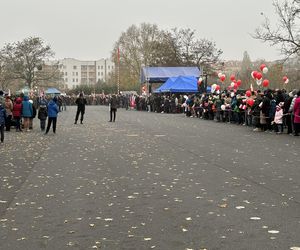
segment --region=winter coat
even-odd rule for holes
[[[18,97],[15,102],[13,108],[13,116],[16,117],[21,117],[22,111],[22,99],[19,97]]]
[[[25,96],[23,101],[22,102],[22,117],[29,118],[31,118],[33,115],[33,110],[32,105],[29,101],[29,100],[28,96]]]
[[[47,108],[48,112],[48,116],[52,118],[57,117],[57,115],[59,111],[58,105],[57,105],[55,101],[51,100],[49,103]]]
[[[5,125],[6,121],[6,111],[2,104],[0,102],[0,126],[3,125]]]
[[[110,103],[111,109],[115,109],[116,111],[117,107],[117,100],[116,96],[112,96],[110,100]]]
[[[300,98],[299,95],[295,101],[294,106],[294,123],[300,123]]]
[[[274,118],[274,123],[277,124],[282,124],[283,122],[283,109],[279,107],[277,107],[276,110]]]
[[[46,120],[48,115],[47,110],[47,106],[43,105],[41,106],[40,107],[38,113],[38,119],[42,120]]]
[[[86,99],[82,97],[78,97],[80,98],[77,98],[75,102],[77,105],[77,109],[83,111],[85,111],[85,106],[87,103]]]

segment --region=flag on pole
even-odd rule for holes
[[[120,63],[120,50],[118,46],[117,55],[118,63]]]

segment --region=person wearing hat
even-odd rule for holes
[[[56,131],[57,118],[59,111],[59,109],[57,103],[57,97],[54,97],[48,104],[47,108],[48,114],[48,121],[47,128],[45,134],[46,135],[49,131],[52,123],[53,132],[55,135]]]

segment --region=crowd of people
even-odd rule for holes
[[[284,90],[279,89],[275,90],[268,89],[264,91],[259,90],[255,91],[233,92],[235,91],[225,91],[221,93],[205,93],[201,95],[196,94],[190,95],[166,95],[156,94],[148,96],[131,96],[128,101],[128,106],[132,109],[143,111],[163,113],[184,113],[188,117],[194,117],[202,119],[211,120],[218,122],[224,122],[250,126],[256,131],[269,131],[281,134],[286,130],[286,134],[292,134],[299,137],[300,129],[300,91],[295,89],[288,93]]]
[[[77,124],[80,114],[80,123],[83,124],[85,109],[85,105],[110,105],[110,121],[115,121],[116,117],[116,109],[119,107],[131,110],[144,111],[162,113],[183,113],[188,117],[192,117],[220,122],[224,122],[250,126],[256,131],[272,131],[280,134],[284,132],[298,136],[300,132],[300,91],[296,89],[288,93],[284,90],[268,90],[262,91],[246,91],[244,92],[226,91],[219,93],[208,93],[188,95],[162,94],[138,95],[134,94],[118,95],[92,95],[86,96],[82,93],[78,96],[60,96],[50,97],[44,96],[40,97],[23,95],[12,97],[0,91],[0,126],[1,142],[4,142],[4,130],[10,131],[12,124],[17,132],[33,130],[33,119],[37,116],[40,121],[40,129],[47,134],[52,126],[54,134],[56,131],[57,114],[65,110],[68,105],[77,105],[77,110],[74,123]],[[48,123],[46,127],[46,119],[48,119]]]

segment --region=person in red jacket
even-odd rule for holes
[[[21,118],[22,106],[22,98],[18,97],[18,99],[17,97],[13,106],[13,116],[16,123],[16,129],[17,133],[19,130],[20,132],[22,131],[20,123]]]

